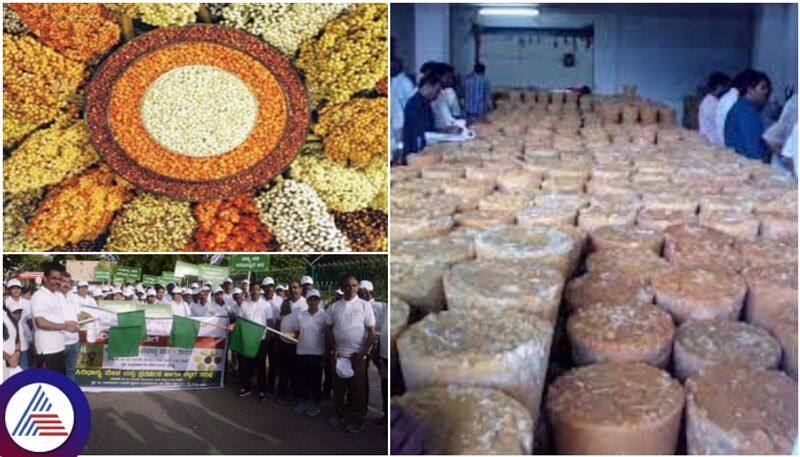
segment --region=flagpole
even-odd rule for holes
[[[299,343],[299,341],[292,337],[286,334],[266,326],[266,330],[277,334],[283,337],[296,343]],[[222,329],[227,330],[227,327],[205,321],[200,321],[201,324],[216,327]]]

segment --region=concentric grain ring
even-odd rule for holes
[[[188,200],[219,198],[240,193],[262,184],[285,168],[292,160],[306,138],[309,111],[306,90],[291,63],[274,48],[243,32],[211,25],[195,25],[186,27],[155,30],[132,41],[109,57],[93,78],[87,90],[86,119],[93,143],[108,164],[122,176],[150,191]],[[193,157],[174,152],[164,147],[149,136],[140,117],[141,98],[152,82],[165,72],[188,65],[212,65],[239,76],[250,87],[258,101],[258,119],[248,138],[232,149],[219,155]]]

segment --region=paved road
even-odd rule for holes
[[[365,429],[360,433],[354,435],[327,425],[326,421],[332,414],[333,404],[327,400],[322,403],[322,413],[313,418],[293,413],[290,403],[276,403],[272,398],[261,404],[250,397],[240,399],[235,396],[238,387],[234,382],[223,388],[179,391],[86,393],[92,412],[92,432],[83,454],[364,454],[387,454],[387,426],[373,424],[373,419],[380,416],[380,381],[374,366],[370,370],[370,407]]]

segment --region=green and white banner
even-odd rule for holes
[[[223,386],[227,347],[227,316],[204,317],[191,317],[199,323],[199,332],[192,348],[184,348],[169,344],[173,321],[170,305],[149,305],[124,301],[102,301],[98,307],[81,307],[79,320],[95,319],[80,326],[80,353],[76,373],[76,383],[85,391],[126,390],[154,390],[217,387]],[[109,329],[117,326],[117,313],[144,310],[146,319],[146,336],[140,343],[137,356],[111,358],[108,354]]]

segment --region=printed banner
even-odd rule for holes
[[[209,281],[215,285],[221,285],[224,278],[228,276],[229,272],[227,267],[216,266],[206,265],[200,265],[199,275],[198,279],[202,281]]]
[[[142,283],[146,285],[152,286],[163,281],[161,277],[160,276],[148,275],[142,275]]]
[[[111,280],[111,270],[108,268],[104,268],[98,267],[94,269],[93,275],[95,281],[110,282]]]
[[[270,263],[270,256],[262,254],[236,254],[231,257],[230,265],[231,271],[255,272],[268,271]]]
[[[101,300],[98,307],[81,307],[79,320],[98,318],[80,327],[80,353],[76,373],[76,383],[85,391],[122,390],[152,390],[218,387],[223,386],[223,382],[227,349],[227,316],[195,318],[206,325],[201,325],[196,343],[192,349],[184,349],[170,345],[168,340],[172,325],[171,306],[161,304],[149,305],[126,301],[109,301]],[[107,353],[108,333],[109,328],[116,325],[116,313],[139,310],[145,309],[147,337],[141,342],[138,357],[109,358]]]
[[[174,272],[174,277],[183,278],[189,276],[198,277],[200,273],[200,266],[192,263],[181,261],[176,261]]]

